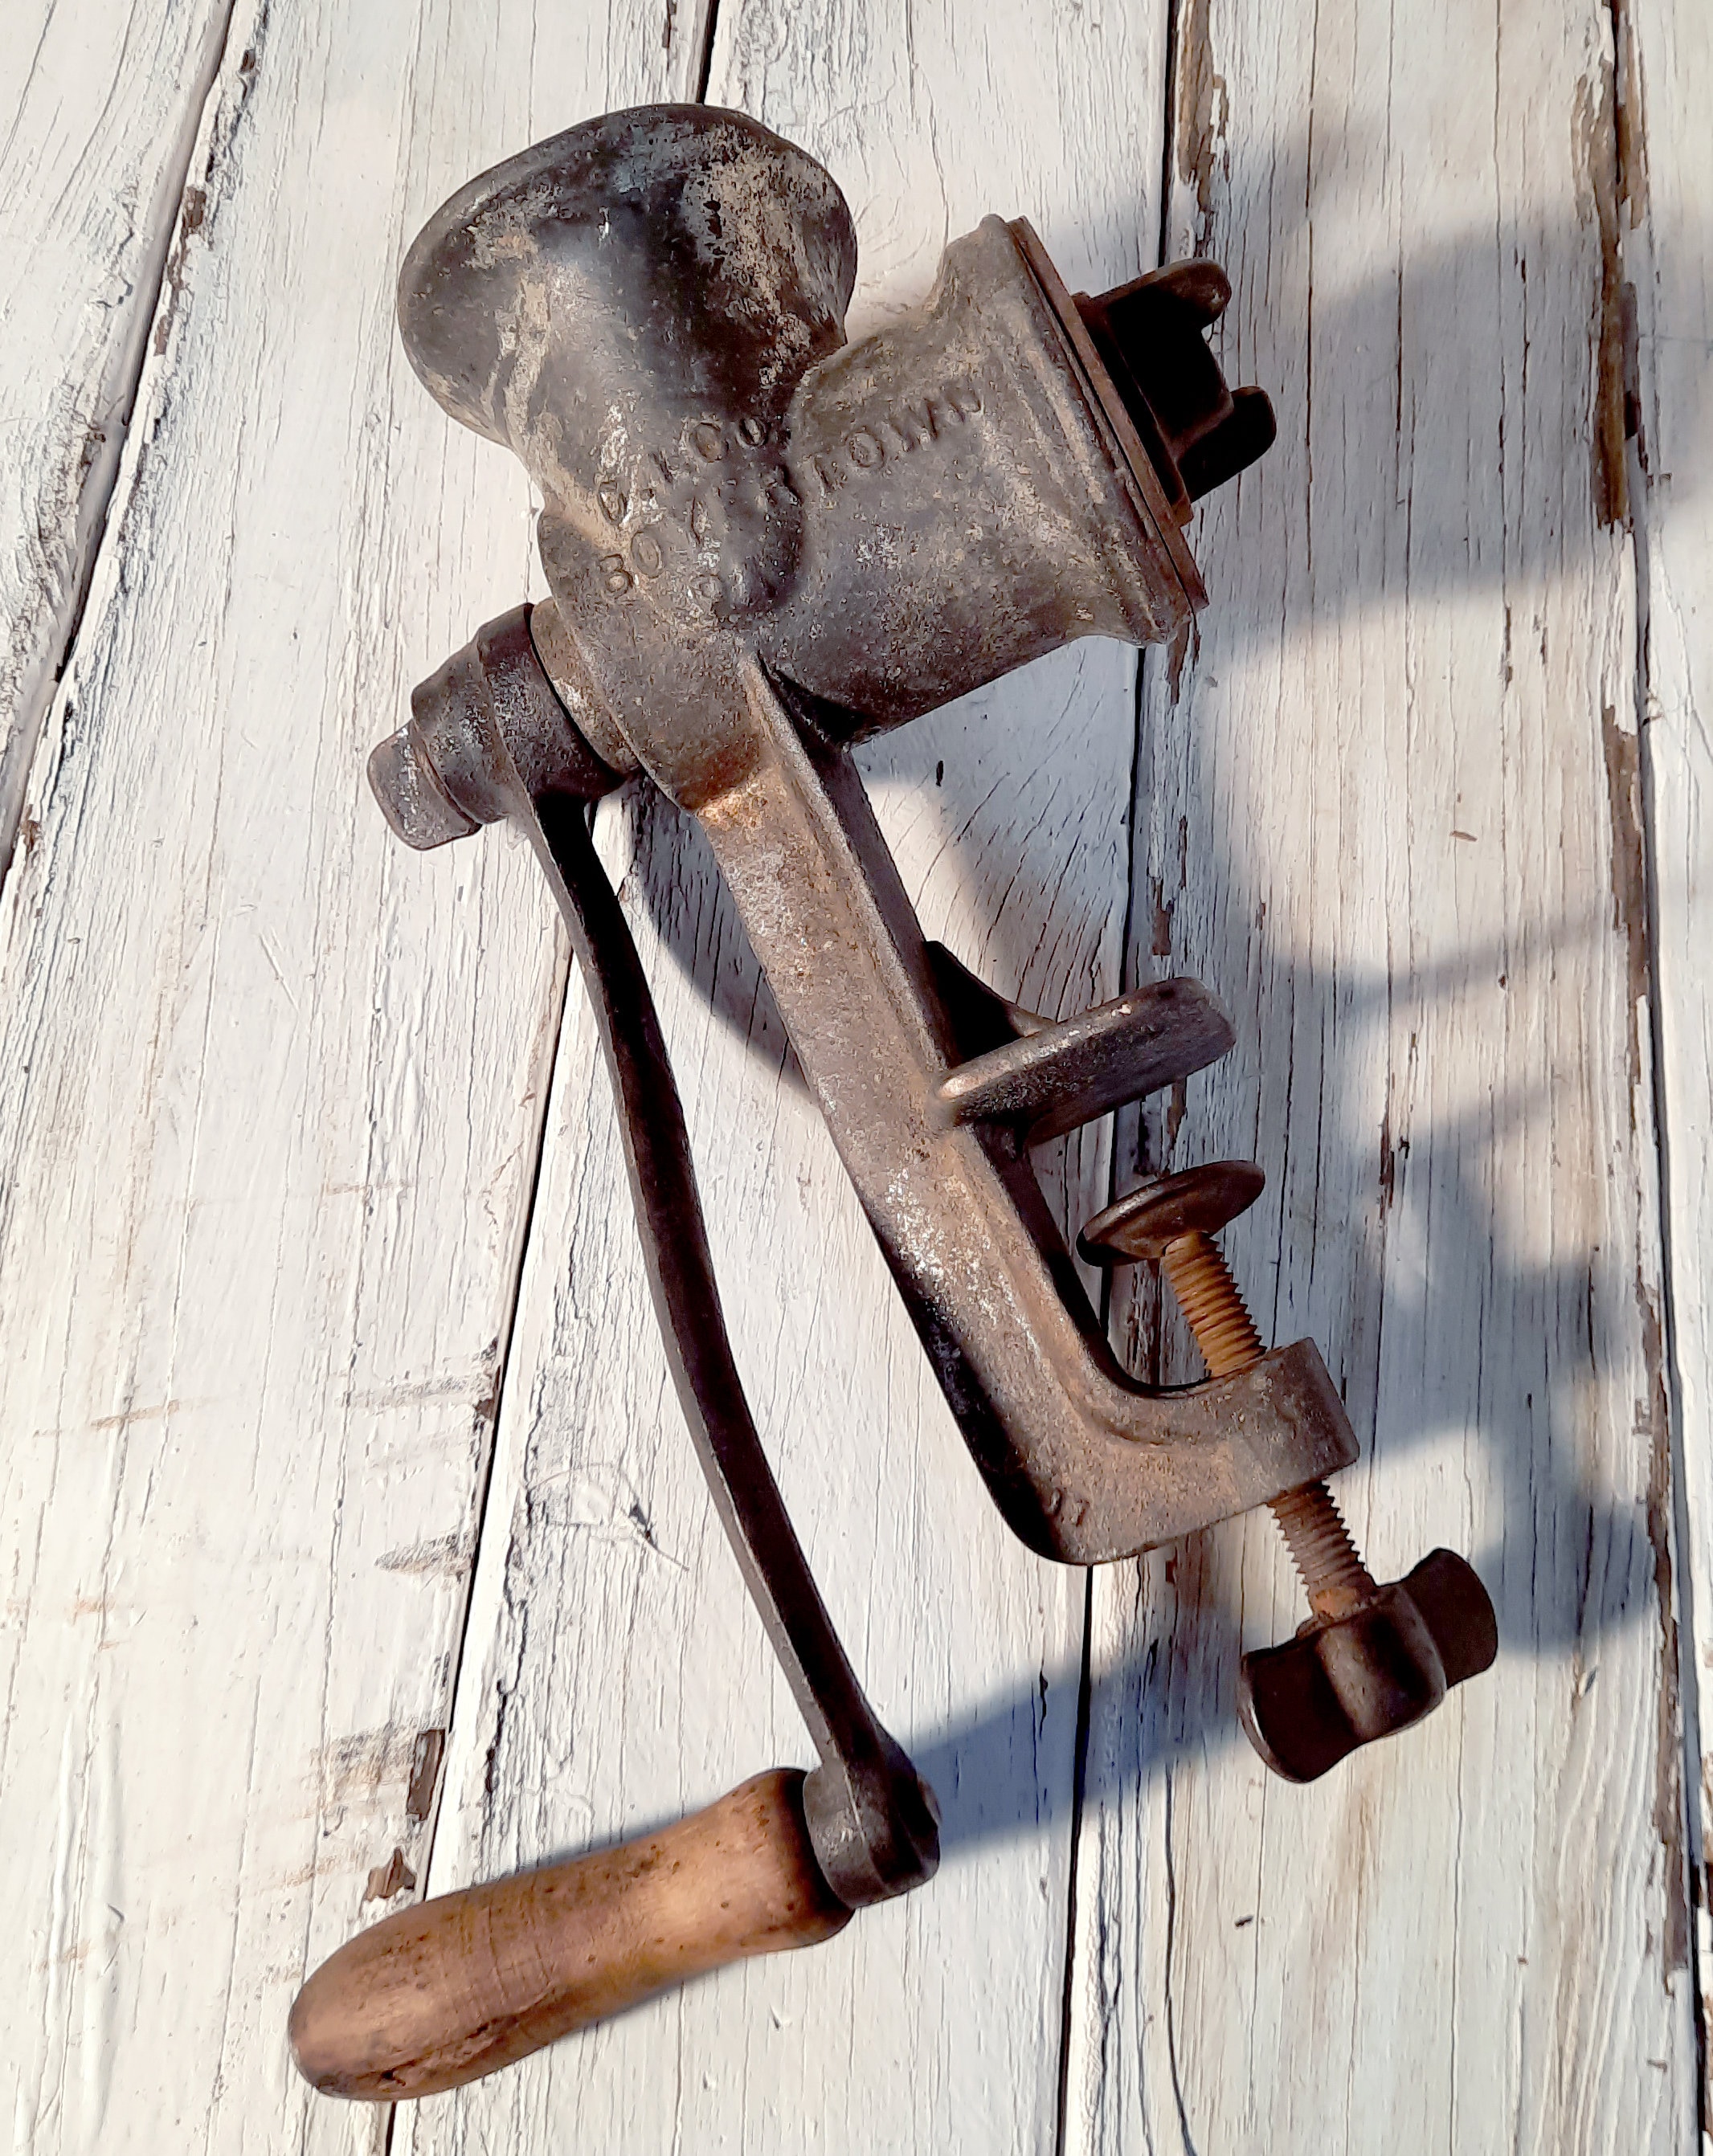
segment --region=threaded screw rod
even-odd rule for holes
[[[1161,1267],[1212,1376],[1236,1374],[1256,1363],[1263,1353],[1260,1337],[1223,1257],[1207,1234],[1196,1229],[1167,1241],[1161,1253]],[[1316,1617],[1331,1619],[1346,1617],[1374,1597],[1377,1588],[1355,1547],[1330,1491],[1322,1481],[1270,1501],[1268,1506],[1283,1534]]]

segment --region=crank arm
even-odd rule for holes
[[[639,954],[591,840],[583,799],[551,793],[533,802],[497,729],[487,739],[487,783],[530,837],[565,921],[596,1017],[615,1098],[649,1281],[682,1408],[723,1527],[820,1759],[809,1775],[775,1769],[666,1830],[617,1849],[448,1895],[396,1914],[353,1938],[314,1974],[294,2006],[290,2034],[301,2071],[323,2092],[379,2101],[434,2093],[486,2074],[562,2035],[723,1963],[827,1938],[858,1908],[924,1884],[939,1865],[935,1799],[866,1698],[816,1588],[755,1430],[725,1329],[678,1092]]]
[[[630,930],[593,847],[583,803],[554,794],[518,808],[570,932],[594,1010],[613,1082],[645,1262],[680,1403],[723,1527],[821,1761],[804,1787],[810,1840],[826,1881],[850,1909],[908,1891],[932,1876],[938,1862],[937,1814],[912,1764],[878,1720],[860,1686],[815,1584],[757,1434],[726,1333],[680,1101],[651,997]]]

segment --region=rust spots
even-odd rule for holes
[[[1630,15],[1628,0],[1609,0],[1615,55],[1613,117],[1619,203],[1628,213],[1628,228],[1637,229],[1647,214],[1649,193],[1644,126],[1635,91],[1638,73],[1633,25]]]
[[[414,1887],[417,1882],[415,1873],[405,1861],[402,1848],[395,1846],[387,1866],[374,1867],[370,1871],[360,1907],[375,1900],[386,1900]]]
[[[413,1754],[411,1777],[406,1799],[406,1816],[412,1823],[421,1824],[430,1817],[444,1753],[446,1732],[437,1727],[423,1730],[417,1737]]]
[[[1185,0],[1176,56],[1177,91],[1175,125],[1177,170],[1181,182],[1194,188],[1201,223],[1200,245],[1205,248],[1211,234],[1216,168],[1228,119],[1227,84],[1214,66],[1209,25],[1210,0]]]
[[[1152,932],[1150,942],[1150,955],[1159,958],[1170,957],[1172,952],[1172,917],[1175,901],[1165,899],[1163,882],[1158,878],[1150,878],[1152,911]]]
[[[1192,619],[1183,624],[1173,637],[1167,651],[1167,670],[1170,700],[1175,709],[1181,704],[1183,680],[1186,667],[1199,647],[1199,633]]]

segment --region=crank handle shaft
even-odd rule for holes
[[[852,1913],[828,1888],[812,1851],[803,1809],[803,1773],[779,1768],[753,1778],[709,1806],[659,1831],[614,1848],[437,1897],[391,1916],[351,1940],[312,1974],[292,2007],[289,2035],[300,2071],[322,2093],[375,2101],[417,2097],[452,2089],[704,1972],[746,1958],[820,1943],[841,1930]]]

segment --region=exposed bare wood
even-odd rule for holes
[[[1705,10],[1661,0],[1617,8],[1617,224],[1638,307],[1638,431],[1632,444],[1646,629],[1643,672],[1644,769],[1654,875],[1657,1011],[1667,1189],[1674,1403],[1680,1435],[1679,1504],[1685,1528],[1687,1625],[1681,1656],[1691,1743],[1690,1786],[1705,2046],[1710,1936],[1705,1871],[1710,1789],[1706,1748],[1713,1724],[1713,1510],[1709,1491],[1713,1463],[1713,1302],[1706,1253],[1713,1239],[1713,1157],[1709,1156],[1710,1072],[1713,1072],[1713,973],[1705,930],[1713,880],[1713,282],[1709,269],[1709,218],[1713,215],[1713,144],[1705,121],[1713,93],[1713,24]]]

